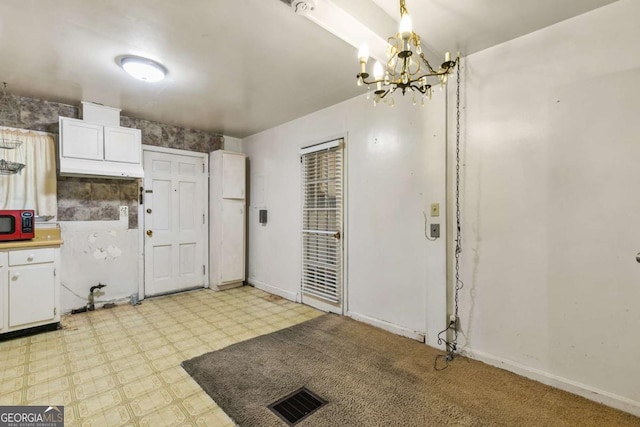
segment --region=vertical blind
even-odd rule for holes
[[[342,284],[342,242],[340,233],[342,222],[342,155],[341,140],[323,144],[314,151],[313,147],[302,151],[303,210],[302,233],[302,292],[332,303],[338,304],[341,300]]]

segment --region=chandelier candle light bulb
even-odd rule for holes
[[[402,48],[403,53],[407,52],[409,57],[412,53],[409,44],[410,39],[413,33],[412,28],[412,22],[410,16],[406,14],[402,16],[400,24],[399,31],[403,44],[403,50]]]
[[[383,78],[384,72],[382,65],[378,62],[376,61],[373,72],[374,73],[374,77],[377,82],[377,87],[376,94],[384,92],[382,89],[382,83],[380,80]]]
[[[369,57],[369,51],[368,47],[366,43],[363,43],[360,47],[358,52],[358,56],[361,66],[361,75],[366,74],[366,65],[368,61]]]

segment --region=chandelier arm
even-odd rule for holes
[[[428,74],[424,74],[422,75],[418,78],[417,78],[413,80],[418,80],[423,77],[436,77],[444,75],[449,74],[448,70],[444,70],[446,71],[436,72],[435,71],[433,72]]]
[[[426,94],[429,87],[430,88],[431,86],[428,87],[423,89],[423,86],[420,86],[410,85],[410,87],[412,90],[416,90],[420,92],[422,94]]]
[[[362,81],[363,84],[368,85],[373,85],[379,83],[383,83],[384,85],[384,79],[369,81],[368,81],[364,79]]]

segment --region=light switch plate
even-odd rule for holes
[[[439,203],[435,203],[431,204],[431,217],[438,217],[439,215]]]

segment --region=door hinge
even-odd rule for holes
[[[202,163],[202,172],[205,173],[205,165],[206,164]]]
[[[202,216],[203,220],[203,224],[205,224],[205,213],[203,213]]]
[[[54,267],[53,273],[54,277],[57,275],[57,272],[55,268]]]
[[[54,308],[54,316],[57,315],[57,308]]]
[[[203,265],[203,275],[206,274],[206,267],[207,266]]]

